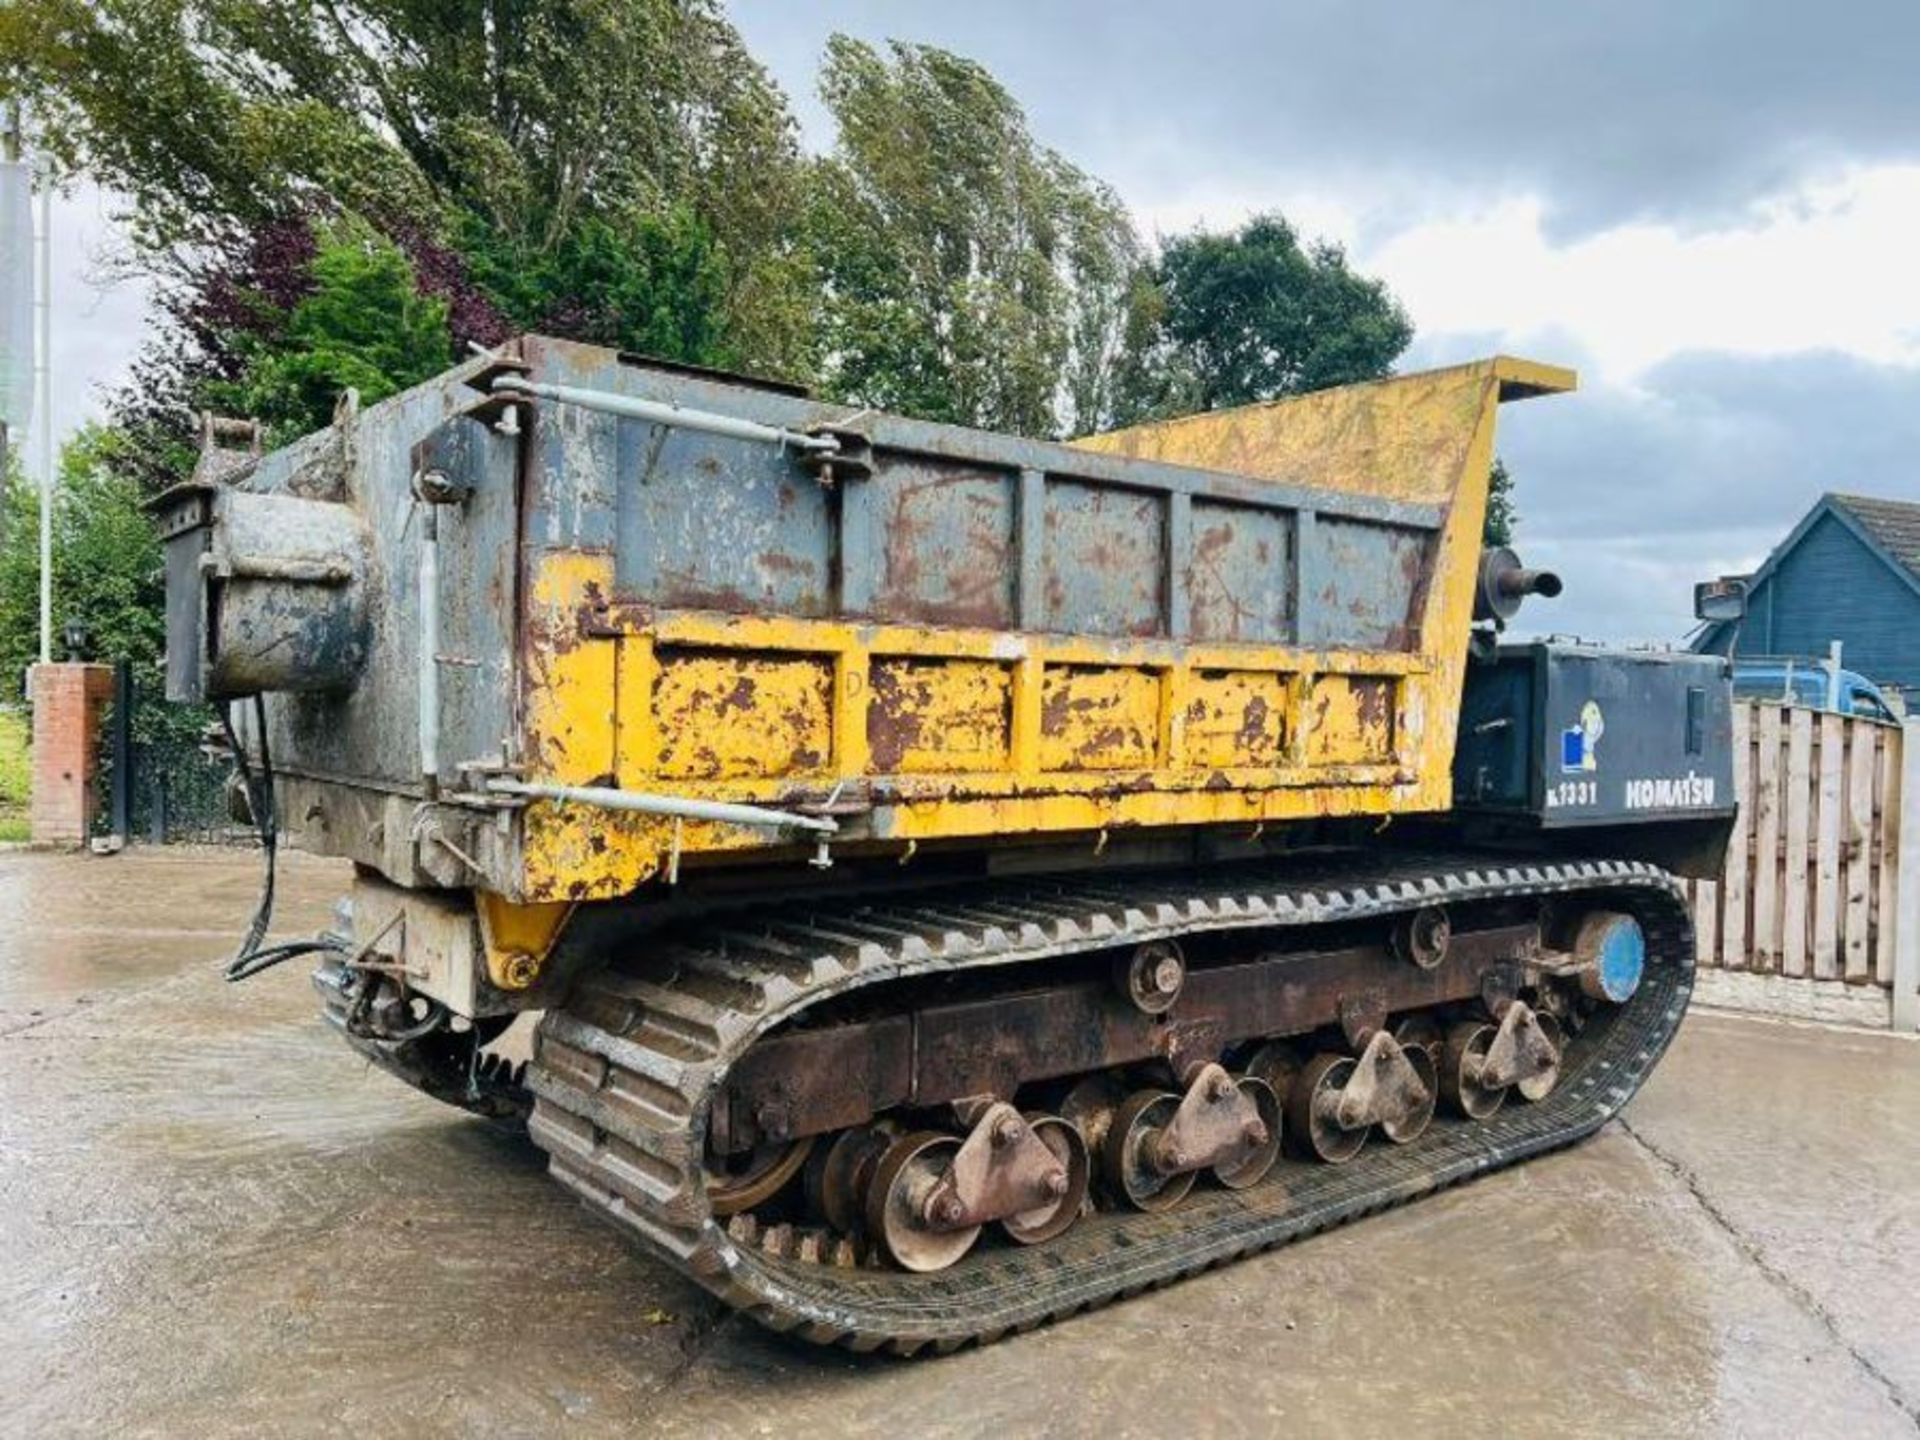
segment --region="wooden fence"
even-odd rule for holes
[[[1734,708],[1734,783],[1740,811],[1722,877],[1692,884],[1701,966],[1891,991],[1890,1016],[1897,1029],[1912,1029],[1920,1015],[1920,722],[1902,728],[1772,703],[1738,702]]]

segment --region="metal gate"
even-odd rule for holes
[[[169,704],[164,700],[161,675],[156,665],[137,665],[123,660],[116,664],[114,697],[102,729],[98,783],[100,788],[94,828],[97,836],[120,836],[129,842],[251,844],[256,840],[252,827],[232,819],[226,798],[232,764],[217,741],[217,716],[210,707]]]

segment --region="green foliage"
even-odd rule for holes
[[[1265,214],[1227,235],[1198,231],[1167,242],[1155,268],[1160,314],[1159,331],[1128,373],[1119,408],[1132,419],[1219,408],[1383,377],[1413,338],[1411,322],[1382,282],[1353,273],[1341,248],[1325,241],[1303,245],[1291,224],[1278,214]]]
[[[25,838],[24,834],[12,833],[13,823],[24,823],[24,813],[31,797],[30,731],[25,716],[17,709],[0,708],[0,841]]]
[[[639,267],[657,276],[665,248],[685,247],[689,214],[706,237],[697,295],[716,312],[699,323],[726,335],[725,350],[752,367],[794,374],[805,367],[811,282],[800,241],[805,175],[785,98],[747,53],[717,0],[481,0],[466,5],[390,0],[13,0],[0,7],[0,94],[28,97],[43,140],[69,171],[82,169],[131,198],[138,263],[167,279],[192,281],[231,236],[301,213],[367,215],[393,239],[409,227],[444,237],[474,219],[509,251],[538,258],[597,252],[605,270],[608,249],[638,235]]]
[[[245,340],[239,351],[244,369],[237,380],[208,385],[208,400],[221,411],[265,420],[275,440],[283,441],[328,424],[340,393],[353,388],[368,405],[443,371],[453,360],[445,302],[419,294],[411,267],[395,246],[363,224],[341,220],[321,230],[310,266],[312,287],[281,323]]]
[[[163,651],[163,588],[161,547],[137,485],[114,472],[111,435],[95,426],[81,431],[62,452],[52,514],[54,654],[64,659],[61,630],[69,616],[84,622],[92,656],[155,661]],[[39,499],[36,485],[15,468],[4,479],[4,534],[0,536],[0,672],[10,693],[16,697],[25,668],[39,658]]]
[[[579,221],[549,250],[534,244],[522,232],[494,227],[479,216],[467,216],[457,241],[474,281],[515,329],[543,331],[665,359],[723,367],[743,363],[724,324],[729,269],[708,224],[683,203],[660,214],[639,214],[620,227],[596,216]]]
[[[199,707],[173,707],[163,704],[164,594],[161,542],[143,506],[144,494],[122,465],[118,437],[95,425],[81,430],[62,451],[52,513],[54,657],[65,659],[64,629],[68,619],[78,619],[85,627],[87,659],[133,662],[137,703],[133,715],[133,734],[141,742],[189,737],[204,727],[208,715]],[[39,500],[37,486],[15,467],[0,480],[0,508],[5,514],[0,537],[0,699],[18,699],[26,668],[39,658]]]
[[[822,285],[820,371],[824,388],[840,398],[935,419],[1039,435],[1092,428],[1102,420],[1113,366],[1134,298],[1141,247],[1118,197],[1033,139],[1018,103],[980,65],[935,48],[894,43],[886,55],[843,35],[830,39],[819,88],[839,127],[835,152],[817,165],[809,231]]]
[[[1489,546],[1511,546],[1519,516],[1514,504],[1512,478],[1502,460],[1496,457],[1491,467],[1488,500],[1483,529],[1483,543]]]

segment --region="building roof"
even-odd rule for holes
[[[1751,591],[1766,581],[1820,519],[1830,515],[1853,534],[1902,581],[1920,596],[1920,503],[1830,492],[1823,494],[1754,572],[1745,577]],[[1731,625],[1727,621],[1703,625],[1690,643],[1695,651],[1713,651],[1720,645]]]
[[[1832,494],[1825,498],[1852,518],[1870,541],[1915,581],[1920,583],[1920,503],[1846,494]]]

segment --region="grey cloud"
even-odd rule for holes
[[[1692,226],[1725,222],[1757,198],[1846,162],[1920,158],[1920,7],[1911,0],[1847,0],[1818,7],[1785,0],[1619,0],[1606,6],[1493,0],[1467,5],[1354,6],[1335,0],[1223,0],[1182,8],[1100,1],[866,0],[805,8],[786,0],[733,0],[736,22],[819,128],[812,90],[819,50],[830,31],[928,41],[977,57],[1011,86],[1047,140],[1142,204],[1156,204],[1193,186],[1284,202],[1306,188],[1329,190],[1370,210],[1369,229],[1397,226],[1438,195],[1539,193],[1556,239],[1646,217]]]
[[[1566,596],[1528,616],[1533,624],[1608,639],[1672,639],[1690,627],[1691,584],[1716,573],[1741,571],[1762,559],[1823,491],[1838,490],[1920,500],[1920,368],[1878,365],[1845,354],[1817,352],[1768,359],[1699,352],[1675,357],[1648,372],[1636,390],[1599,387],[1570,396],[1530,401],[1503,409],[1500,448],[1517,480],[1521,546],[1530,561],[1559,568],[1568,582]]]

